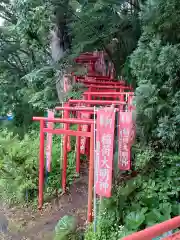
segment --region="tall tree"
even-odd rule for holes
[[[140,139],[155,143],[161,148],[168,148],[176,150],[179,150],[180,146],[179,142],[180,130],[179,124],[180,116],[180,68],[180,57],[179,33],[180,29],[179,25],[180,13],[180,6],[178,0],[158,0],[154,1],[148,1],[141,14],[141,19],[143,23],[143,32],[137,48],[131,57],[131,67],[134,75],[137,81],[136,97],[137,117],[137,124],[140,136]]]
[[[0,14],[2,14],[6,20],[4,24],[0,29],[0,63],[1,67],[0,78],[0,83],[1,87],[0,92],[1,97],[0,110],[1,114],[5,114],[8,110],[12,110],[15,115],[15,120],[14,122],[16,126],[23,126],[26,130],[31,120],[34,111],[39,111],[46,107],[54,105],[57,100],[57,96],[55,86],[54,71],[52,67],[50,67],[51,58],[49,48],[49,41],[48,37],[51,24],[51,20],[50,16],[52,11],[52,6],[40,0],[36,1],[28,0],[24,1],[18,0],[11,3],[7,1],[0,10]],[[7,9],[13,9],[13,16],[8,15],[10,12],[7,13]]]
[[[127,57],[135,48],[140,35],[140,28],[138,14],[140,7],[138,0],[134,2],[125,0],[117,1],[109,1],[89,1],[83,5],[81,7],[74,17],[74,22],[71,26],[73,34],[73,49],[76,54],[85,51],[90,51],[98,49],[104,50],[108,55],[110,59],[114,62],[117,74],[120,75],[124,64]],[[115,38],[116,40],[116,44],[112,44],[112,40]]]

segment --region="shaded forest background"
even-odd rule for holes
[[[90,225],[85,235],[85,239],[117,239],[130,233],[178,215],[180,211],[179,194],[180,134],[180,14],[180,5],[178,0],[91,0],[87,1],[65,0],[2,0],[0,4],[0,17],[4,19],[4,24],[0,28],[0,115],[5,116],[9,110],[13,112],[14,118],[13,122],[2,122],[0,136],[0,195],[3,200],[13,204],[26,201],[27,191],[32,202],[37,198],[37,188],[38,128],[31,120],[33,115],[44,115],[47,108],[52,108],[64,98],[61,83],[62,75],[74,67],[73,58],[83,52],[99,50],[104,50],[115,67],[118,80],[121,76],[135,87],[135,92],[137,140],[132,149],[133,161],[133,169],[138,174],[131,179],[120,183],[118,179],[122,173],[116,173],[113,197],[102,201],[98,217],[98,229],[95,236]],[[46,191],[47,196],[51,194],[57,186],[60,176],[58,169],[59,149],[59,137],[54,139],[53,154],[53,171],[50,177],[50,183]],[[52,49],[52,37],[54,33],[57,38],[57,44],[59,48],[59,56],[53,56]],[[74,159],[73,152],[69,155],[70,162],[68,178],[70,183],[74,170]],[[70,95],[77,97],[78,86]]]

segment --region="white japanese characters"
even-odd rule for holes
[[[96,192],[101,196],[110,197],[111,195],[112,181],[112,170],[113,154],[114,132],[115,113],[113,108],[110,108],[109,111],[105,111],[105,109],[102,109],[98,111],[97,116],[97,132],[96,153],[96,161],[98,169],[98,174],[97,178],[98,180],[96,184]]]
[[[131,137],[132,119],[132,112],[120,112],[119,115],[119,160],[118,162],[120,170],[129,170],[130,168],[130,149]]]
[[[86,139],[86,137],[81,137],[80,142],[80,153],[83,154],[85,153]],[[86,132],[88,131],[88,125],[86,124],[87,125],[82,125],[81,130],[81,131]],[[81,114],[81,117],[87,119],[89,118],[89,113],[85,113]]]

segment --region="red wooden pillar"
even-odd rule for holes
[[[92,209],[93,193],[94,177],[94,127],[92,123],[91,125],[91,129],[90,146],[90,153],[89,170],[89,176],[88,193],[88,217],[87,215],[88,222],[92,222],[93,218],[92,213],[93,207]]]
[[[80,172],[80,139],[81,139],[78,135],[76,138],[76,171],[78,175]],[[77,116],[78,114],[78,118],[80,118],[80,113],[78,110]],[[76,130],[80,131],[80,124],[78,124],[78,129]]]
[[[43,204],[43,194],[44,178],[44,134],[43,130],[44,126],[44,122],[42,119],[40,122],[40,145],[39,162],[39,195],[38,199],[39,209],[41,209]]]
[[[64,193],[66,190],[66,182],[67,166],[67,150],[68,136],[66,133],[64,136],[63,151],[63,162],[62,166],[63,164],[62,175],[62,187]],[[68,110],[64,110],[64,118],[68,118]],[[64,129],[67,130],[68,128],[68,124],[64,124]]]

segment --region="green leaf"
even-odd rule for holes
[[[145,219],[145,214],[142,212],[132,212],[126,216],[125,219],[125,226],[128,228],[126,229],[132,230],[130,229],[134,230],[138,230],[140,226],[144,223]]]
[[[60,240],[66,239],[66,237],[70,236],[68,235],[74,232],[76,228],[76,221],[74,217],[70,216],[65,215],[67,216],[65,216],[59,220],[55,228],[56,238],[57,236],[59,240]]]

